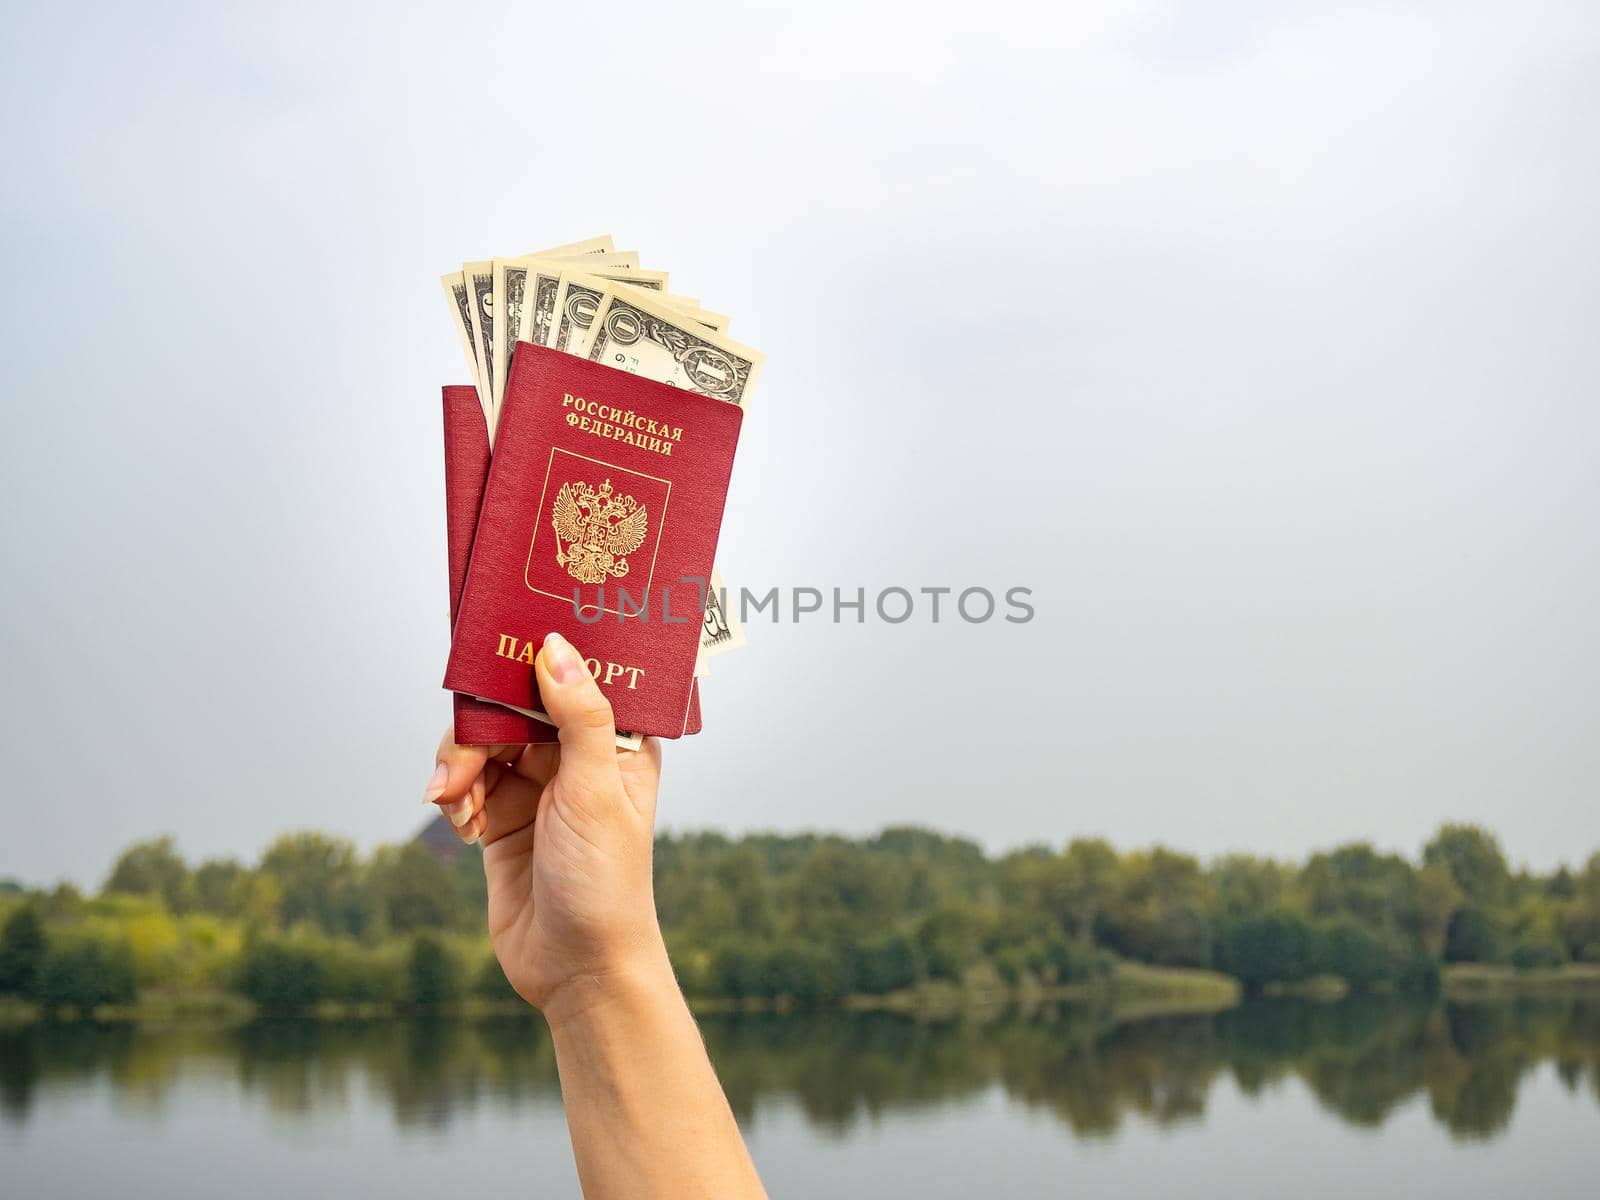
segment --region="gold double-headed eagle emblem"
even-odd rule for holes
[[[631,495],[615,494],[608,478],[596,489],[584,482],[564,482],[555,500],[550,518],[558,538],[556,560],[575,579],[584,584],[601,584],[611,577],[622,578],[630,570],[626,557],[641,547],[648,530],[648,510],[637,503]]]

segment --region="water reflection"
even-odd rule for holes
[[[1600,1002],[1582,999],[1473,1006],[1421,1006],[1369,996],[1332,1005],[1285,1001],[1253,1003],[1222,1014],[1123,1021],[1077,1008],[994,1021],[921,1022],[891,1015],[838,1013],[707,1018],[702,1025],[732,1104],[743,1120],[774,1099],[797,1104],[812,1126],[829,1136],[846,1137],[861,1121],[892,1112],[935,1108],[997,1086],[1032,1109],[1049,1112],[1079,1138],[1109,1138],[1131,1114],[1164,1125],[1201,1121],[1214,1084],[1226,1077],[1252,1095],[1290,1076],[1303,1080],[1325,1110],[1356,1126],[1380,1127],[1402,1105],[1423,1094],[1435,1120],[1459,1139],[1491,1139],[1508,1126],[1522,1081],[1542,1062],[1553,1062],[1565,1086],[1600,1101]],[[22,1127],[48,1090],[109,1082],[121,1112],[161,1115],[187,1087],[201,1081],[238,1089],[277,1113],[300,1118],[330,1107],[385,1105],[401,1128],[443,1127],[483,1105],[553,1104],[559,1093],[550,1041],[542,1024],[533,1018],[498,1021],[266,1022],[231,1028],[41,1025],[0,1033],[0,1118]]]

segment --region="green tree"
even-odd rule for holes
[[[789,888],[794,931],[806,940],[828,943],[864,936],[879,928],[890,907],[890,885],[886,873],[863,847],[836,838],[815,845],[800,865]]]
[[[1465,905],[1456,912],[1449,925],[1444,955],[1445,962],[1500,963],[1505,959],[1505,937],[1500,924],[1488,910],[1472,905]]]
[[[1479,826],[1463,824],[1445,824],[1424,847],[1423,862],[1428,865],[1438,864],[1445,868],[1468,902],[1488,908],[1498,906],[1506,901],[1510,883],[1510,870],[1497,838]]]
[[[1094,947],[1092,943],[1054,935],[1042,941],[1030,944],[1027,948],[1029,968],[1047,982],[1065,985],[1093,981],[1110,975],[1114,961],[1113,956]]]
[[[328,998],[329,982],[327,964],[320,946],[303,937],[289,938],[267,935],[251,939],[244,948],[239,966],[238,988],[241,993],[268,1011],[291,1011],[315,1005]]]
[[[457,888],[453,871],[424,844],[414,841],[397,847],[385,847],[375,854],[368,868],[367,879],[372,906],[380,916],[386,929],[394,933],[407,934],[423,929],[445,930],[466,928],[481,918],[481,911],[474,910]],[[474,869],[481,879],[481,868],[474,862]]]
[[[409,998],[413,1003],[426,1006],[435,1006],[457,998],[462,993],[464,982],[460,966],[446,944],[433,933],[422,932],[413,937],[408,967],[408,985]]]
[[[1340,976],[1354,989],[1369,987],[1389,977],[1391,973],[1389,952],[1383,940],[1363,925],[1348,917],[1341,917],[1326,924],[1320,931],[1317,972]]]
[[[979,958],[979,933],[977,915],[969,909],[948,904],[927,916],[918,926],[915,937],[917,953],[929,978],[959,981],[967,967]]]
[[[269,847],[261,862],[259,872],[276,880],[280,891],[279,908],[283,924],[290,927],[306,921],[329,933],[363,935],[372,923],[372,905],[362,886],[354,847],[347,841],[316,833],[304,832],[282,836]]]
[[[1450,922],[1461,902],[1462,895],[1446,865],[1437,863],[1424,866],[1415,873],[1413,888],[1413,937],[1427,953],[1437,958],[1443,956]]]
[[[1275,861],[1242,854],[1227,855],[1214,864],[1209,873],[1213,898],[1213,910],[1223,921],[1261,913],[1285,906],[1294,878],[1293,870]]]
[[[1600,962],[1600,903],[1585,896],[1575,900],[1569,905],[1563,915],[1561,934],[1569,955],[1573,960],[1585,962]]]
[[[1380,853],[1368,843],[1350,843],[1312,856],[1299,873],[1299,884],[1310,916],[1321,918],[1348,917],[1374,930],[1399,931],[1414,924],[1414,868],[1402,856]]]
[[[1600,900],[1600,851],[1597,851],[1588,859],[1584,869],[1575,879],[1575,886],[1578,894],[1594,900]]]
[[[1564,964],[1567,960],[1566,948],[1558,941],[1531,937],[1516,940],[1509,955],[1509,963],[1518,970],[1555,967]]]
[[[1151,851],[1129,855],[1123,862],[1123,881],[1119,893],[1102,922],[1107,943],[1123,956],[1160,965],[1204,967],[1212,959],[1209,884],[1195,858],[1159,847]]]
[[[707,976],[712,995],[734,999],[755,997],[762,994],[764,954],[758,945],[745,939],[732,938],[722,941],[713,952]]]
[[[1297,912],[1281,911],[1246,917],[1225,923],[1219,931],[1216,949],[1216,967],[1239,980],[1246,989],[1257,992],[1266,983],[1292,983],[1308,978],[1317,968],[1317,949],[1314,931],[1309,921]]]
[[[1067,936],[1084,941],[1091,939],[1103,916],[1116,904],[1122,884],[1122,866],[1116,851],[1105,840],[1080,838],[1072,840],[1060,856],[1047,852],[1022,852],[1003,861],[1001,871],[1006,880],[1006,892],[1020,907],[1050,917]]]
[[[282,888],[275,876],[247,870],[233,882],[227,904],[248,930],[276,929],[281,923]]]
[[[759,969],[758,995],[769,998],[785,998],[803,1006],[815,1004],[838,994],[827,957],[816,947],[797,940],[785,938],[772,945],[764,956]]]
[[[36,1000],[47,1009],[74,1008],[89,1010],[103,1005],[123,1005],[132,1003],[137,998],[132,956],[126,945],[104,943],[86,938],[75,938],[49,949],[42,962],[35,988]]]
[[[0,994],[13,994],[31,998],[35,993],[40,971],[47,949],[44,927],[36,905],[26,902],[12,913],[0,931]]]
[[[195,908],[200,911],[226,917],[237,917],[241,913],[233,906],[242,893],[240,881],[249,873],[247,868],[231,858],[206,860],[195,869],[192,876],[192,889]]]
[[[119,857],[102,889],[102,894],[122,894],[156,896],[174,914],[186,913],[192,906],[193,896],[191,879],[187,866],[176,851],[174,840],[170,835],[135,844]]]
[[[972,841],[916,826],[889,827],[867,842],[867,849],[891,885],[892,903],[905,917],[915,919],[947,903],[974,902],[992,879],[992,866],[979,845]]]
[[[850,942],[841,947],[838,960],[839,987],[845,994],[882,995],[911,986],[918,977],[917,948],[909,937],[899,932],[889,932],[862,942]]]
[[[776,930],[776,924],[767,877],[757,854],[747,846],[731,847],[713,861],[709,874],[713,891],[727,903],[730,916],[726,927],[736,932],[753,937],[768,937]]]

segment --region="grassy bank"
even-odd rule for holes
[[[1448,966],[1443,971],[1442,986],[1445,998],[1456,1001],[1496,1000],[1528,995],[1564,994],[1577,992],[1600,993],[1600,964],[1587,963],[1519,970],[1508,966],[1480,964],[1456,964]]]
[[[1219,1011],[1236,1005],[1242,992],[1238,983],[1229,977],[1205,970],[1154,967],[1123,962],[1102,979],[1069,985],[1007,984],[991,971],[974,971],[961,983],[928,981],[884,995],[851,995],[837,1002],[813,1007],[894,1012],[926,1019],[979,1018],[1018,1009],[1026,1011],[1059,1004],[1075,1004],[1104,1009],[1122,1018]],[[56,1020],[128,1021],[150,1023],[241,1023],[267,1014],[259,1005],[232,993],[210,991],[194,993],[150,992],[131,1004],[62,1009],[51,1015]],[[427,1006],[380,1002],[352,1003],[325,1002],[293,1010],[289,1015],[311,1019],[339,1020],[383,1018],[427,1012],[469,1019],[528,1011],[521,999],[474,998]],[[796,1012],[799,1006],[785,999],[690,997],[691,1009],[701,1014]],[[41,1021],[47,1014],[39,1005],[3,997],[0,1001],[0,1027]]]
[[[1228,976],[1205,970],[1151,966],[1119,961],[1103,978],[1063,985],[1044,985],[1032,981],[1009,987],[994,976],[975,973],[958,985],[945,981],[926,982],[885,995],[856,996],[846,999],[844,1007],[860,1011],[889,1011],[930,1018],[991,1014],[1016,1008],[1030,1010],[1057,1004],[1076,1004],[1101,1008],[1125,1017],[1218,1011],[1234,1006],[1242,995],[1239,983]]]

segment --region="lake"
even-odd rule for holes
[[[709,1017],[701,1021],[715,1061],[771,1193],[791,1197],[1041,1197],[1048,1196],[1545,1197],[1600,1196],[1600,999],[1422,1006],[1369,996],[1333,1004],[1263,1000],[1215,1015],[1119,1019],[1075,1008],[992,1020],[921,1021],[878,1013]],[[267,1022],[212,1028],[38,1024],[0,1033],[0,1190],[6,1197],[380,1195],[435,1196],[510,1187],[516,1196],[577,1197],[549,1038],[537,1018],[482,1021]]]

